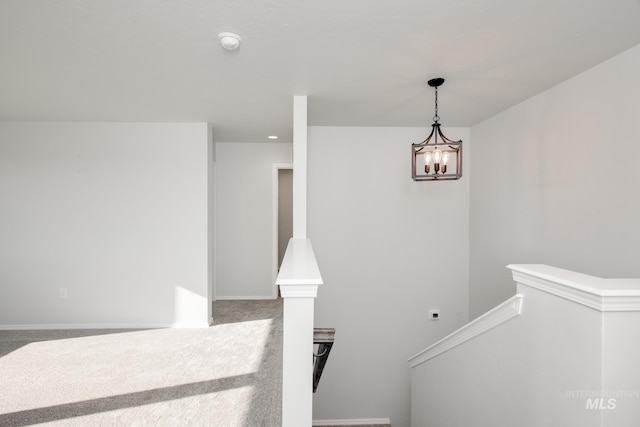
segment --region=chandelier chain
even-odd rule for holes
[[[440,118],[438,114],[438,88],[436,85],[435,90],[435,114],[433,118],[434,122],[434,123],[438,123],[438,122]]]

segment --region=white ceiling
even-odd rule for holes
[[[429,126],[433,115],[433,90],[425,84],[430,77],[443,77],[447,80],[439,93],[441,123],[446,126],[470,126],[640,43],[640,0],[181,0],[0,0],[0,120],[121,121],[207,121],[213,125],[215,141],[266,141],[267,135],[278,134],[282,141],[291,141],[292,95],[309,95],[309,125]],[[228,53],[218,44],[217,33],[227,31],[239,33],[244,39],[240,50]]]

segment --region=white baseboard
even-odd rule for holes
[[[334,426],[355,425],[353,426],[362,425],[390,425],[390,419],[386,418],[379,418],[375,419],[360,419],[338,420],[313,420],[312,426]]]
[[[218,296],[217,295],[216,300],[272,300],[277,298],[277,296],[270,295],[268,296]]]
[[[105,323],[77,324],[66,323],[62,324],[12,324],[4,325],[0,324],[0,330],[44,330],[77,329],[156,329],[179,328],[209,328],[209,322],[194,322],[192,323]]]

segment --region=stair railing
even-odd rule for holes
[[[331,328],[314,328],[314,345],[318,345],[317,352],[313,354],[314,363],[313,374],[313,392],[316,392],[320,379],[334,342],[335,329]]]

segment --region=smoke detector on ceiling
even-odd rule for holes
[[[230,32],[223,32],[218,35],[219,41],[223,48],[229,51],[233,51],[239,48],[242,38],[237,34]]]

